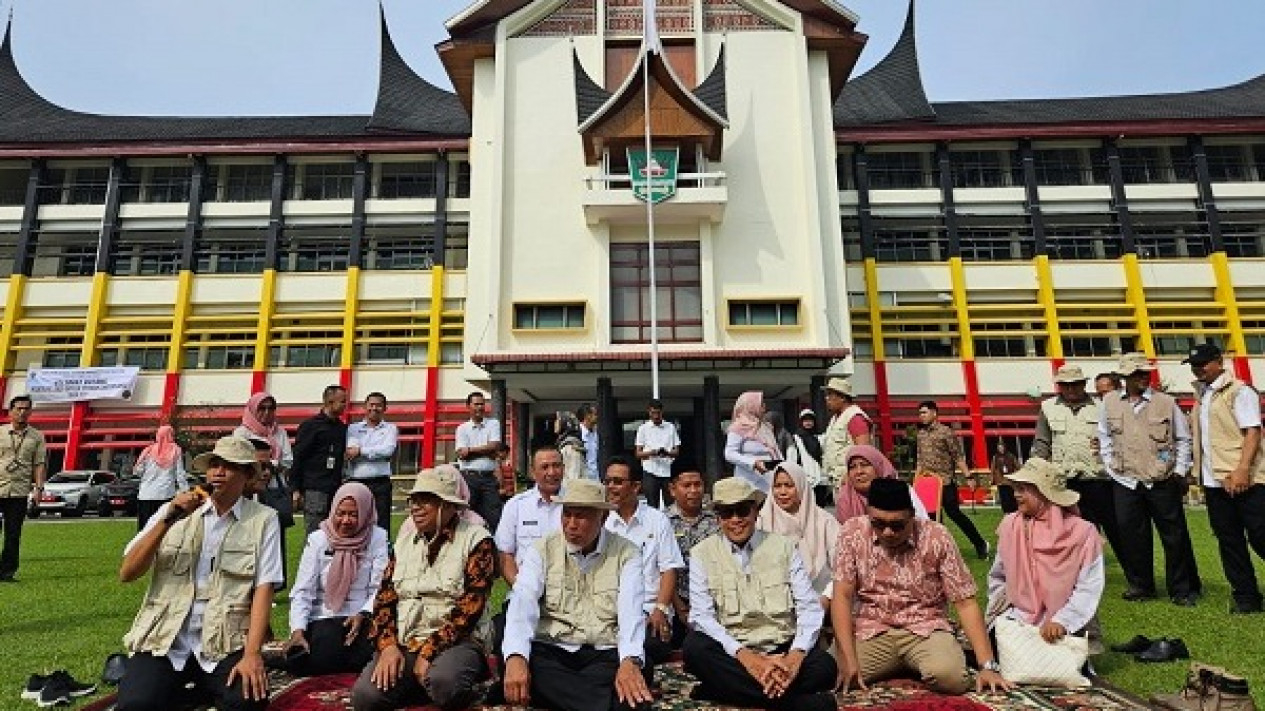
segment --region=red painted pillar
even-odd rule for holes
[[[254,370],[252,373],[252,378],[250,392],[249,394],[253,394],[266,391],[267,371],[263,370]]]
[[[7,378],[2,374],[0,374],[0,401],[2,401],[2,406],[7,408],[8,403],[7,392]]]
[[[80,465],[82,434],[87,415],[89,411],[89,403],[84,401],[72,403],[67,429],[67,438],[63,469],[78,469]]]
[[[894,442],[894,435],[892,421],[890,392],[885,361],[877,360],[873,363],[877,404],[877,417],[879,428],[879,448],[885,452],[891,452]]]
[[[161,409],[161,420],[164,424],[169,421],[173,415],[178,403],[181,374],[177,372],[173,373],[170,372],[165,374],[164,391]]]
[[[339,383],[349,394],[351,393],[352,379],[352,368],[341,368],[339,374]]]
[[[1252,375],[1249,361],[1247,357],[1243,356],[1233,356],[1233,368],[1235,376],[1238,380],[1248,384],[1252,384]],[[1,393],[3,388],[0,388]]]
[[[421,467],[426,468],[434,466],[437,447],[438,413],[438,390],[439,370],[438,366],[429,366],[426,373],[426,389],[423,414],[423,432],[422,455]]]
[[[1052,372],[1056,372],[1066,364],[1066,359],[1061,357],[1057,358],[1050,358]]]
[[[986,468],[989,457],[985,434],[984,422],[982,408],[982,399],[979,386],[976,364],[972,359],[962,363],[963,371],[973,442],[971,456],[972,461],[967,463],[974,468]]]

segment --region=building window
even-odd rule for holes
[[[271,200],[273,166],[268,164],[231,164],[222,166],[213,166],[208,171],[209,181],[204,191],[204,200],[209,201],[238,202],[259,202]],[[219,182],[217,168],[223,168],[223,184]]]
[[[703,337],[701,269],[700,247],[698,242],[667,242],[656,245],[656,297],[658,325],[658,340],[665,343],[701,342]],[[647,244],[612,244],[610,255],[612,341],[616,343],[647,343],[651,340],[649,252]]]
[[[1037,185],[1054,186],[1101,185],[1109,184],[1110,178],[1105,153],[1101,148],[1042,148],[1033,150]]]
[[[926,152],[874,152],[867,154],[867,174],[871,190],[890,189],[910,189],[931,188],[937,185],[932,167],[932,155]]]
[[[468,251],[469,247],[468,232],[468,225],[460,223],[450,223],[446,234],[443,258],[445,270],[465,270],[468,266]]]
[[[284,364],[285,367],[333,367],[339,365],[339,347],[335,345],[292,345],[283,347],[275,346],[271,348],[270,359],[272,366],[276,367]]]
[[[105,166],[95,167],[51,168],[46,172],[44,181],[40,188],[40,203],[45,205],[52,204],[104,204],[109,180],[110,167]]]
[[[206,348],[205,369],[248,369],[253,367],[254,355],[254,346],[218,346]]]
[[[1119,149],[1124,182],[1128,184],[1144,184],[1189,182],[1193,181],[1193,171],[1189,150],[1184,146],[1127,146]]]
[[[1113,344],[1113,338],[1102,336],[1062,336],[1060,339],[1065,357],[1083,358],[1088,357],[1109,357],[1120,352]]]
[[[139,367],[143,370],[165,370],[168,354],[168,349],[164,347],[158,348],[129,348],[125,350],[123,365]]]
[[[364,347],[361,363],[370,365],[409,364],[409,346],[404,344],[371,344]]]
[[[23,205],[25,201],[26,188],[30,172],[29,168],[23,165],[13,166],[12,165],[0,166],[0,205],[11,206]]]
[[[1205,148],[1211,182],[1242,182],[1255,180],[1252,151],[1252,147],[1248,145],[1209,145]]]
[[[449,196],[455,198],[469,198],[471,191],[471,166],[468,160],[461,160],[456,162],[454,169],[450,169],[450,185]]]
[[[301,200],[329,200],[352,199],[355,170],[354,163],[314,163],[291,167],[294,171],[302,176],[297,194]]]
[[[800,325],[798,300],[789,300],[785,301],[729,301],[729,326],[796,326]]]
[[[1239,258],[1253,258],[1265,256],[1265,252],[1262,248],[1262,238],[1265,234],[1265,225],[1259,224],[1229,224],[1223,223],[1223,243],[1227,256]]]
[[[861,239],[859,220],[856,216],[842,216],[841,221],[841,228],[845,262],[860,262],[864,258]]]
[[[204,231],[197,243],[195,251],[196,261],[196,270],[200,273],[262,273],[265,267],[266,257],[267,229],[217,229]]]
[[[128,177],[121,187],[121,201],[126,202],[159,203],[188,202],[191,179],[191,169],[187,166],[153,166],[129,168]]]
[[[959,236],[961,257],[965,261],[1002,261],[1032,258],[1035,246],[1031,237],[1025,234],[1021,234],[1005,229],[976,229],[960,229]]]
[[[146,232],[127,230],[120,232],[114,243],[111,258],[111,273],[118,275],[164,275],[175,274],[179,268],[183,238],[183,234],[176,232]]]
[[[875,220],[875,256],[878,262],[910,262],[927,261],[936,262],[946,260],[949,255],[949,245],[941,218],[883,218]]]
[[[1001,187],[1017,185],[1023,185],[1022,166],[1018,151],[1010,150],[955,150],[949,152],[954,188]]]
[[[890,355],[906,358],[926,359],[955,358],[953,337],[940,326],[932,324],[899,324],[888,331],[893,335],[899,335],[899,338],[890,338],[884,341],[885,352]]]
[[[582,329],[585,325],[585,311],[586,307],[584,303],[567,303],[563,304],[514,304],[514,328],[527,330],[538,329]]]
[[[55,350],[48,350],[44,352],[42,360],[43,367],[48,368],[74,368],[79,366],[81,353],[80,349],[59,349]]]
[[[1028,355],[1027,345],[1024,338],[982,338],[978,337],[973,339],[976,356],[981,357],[1001,358],[1016,357],[1024,357]]]
[[[429,198],[436,198],[436,163],[432,161],[415,161],[413,162],[393,162],[379,164],[380,173],[379,182],[375,196],[380,199]]]

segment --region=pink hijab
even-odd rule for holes
[[[1020,610],[1030,611],[1031,618],[1026,622],[1036,625],[1048,619],[1066,605],[1081,571],[1102,554],[1102,542],[1094,526],[1079,516],[1075,507],[1064,508],[1050,503],[1037,518],[1028,519],[1018,512],[1008,514],[999,526],[999,549],[1005,571],[1007,599]]]
[[[448,464],[436,466],[436,470],[447,471],[455,477],[458,495],[468,503],[471,497],[470,489],[464,477],[456,467]],[[486,526],[486,520],[467,506],[458,514],[458,518],[469,524]],[[406,535],[411,536],[416,534],[416,527],[411,516],[406,516],[401,524],[397,534],[397,540],[403,539]]]
[[[816,580],[823,570],[832,565],[829,549],[837,537],[840,527],[838,522],[816,504],[812,489],[808,486],[805,472],[799,465],[792,462],[783,462],[776,469],[771,480],[771,487],[776,484],[776,477],[783,472],[790,477],[801,501],[798,510],[793,514],[787,512],[777,505],[771,493],[766,497],[756,522],[757,528],[786,536],[795,541],[810,578]]]
[[[267,392],[258,392],[250,396],[244,408],[242,420],[242,425],[252,433],[267,440],[270,445],[270,457],[273,461],[277,461],[280,455],[276,441],[276,434],[278,426],[274,418],[273,425],[264,425],[258,418],[258,408],[264,399],[276,399]]]
[[[327,519],[320,524],[320,530],[324,532],[334,553],[330,564],[326,589],[325,604],[328,609],[337,611],[344,605],[351,586],[355,579],[361,561],[367,549],[377,522],[377,514],[372,492],[363,483],[349,482],[342,485],[335,493]],[[352,536],[343,538],[336,533],[335,522],[336,509],[340,503],[347,499],[354,500],[358,514],[358,527]]]
[[[771,426],[761,415],[763,395],[761,391],[748,391],[741,394],[735,402],[732,419],[728,431],[746,439],[759,440],[775,458],[780,459],[782,455]]]
[[[845,474],[836,494],[836,519],[841,523],[866,513],[867,499],[852,486],[851,479]],[[898,474],[889,460],[875,447],[868,445],[852,445],[844,453],[845,467],[853,457],[860,457],[869,462],[876,469],[876,478],[898,478]]]
[[[179,445],[175,443],[174,430],[170,425],[162,425],[157,429],[154,443],[146,447],[137,458],[137,465],[148,458],[163,469],[172,469],[182,452]]]

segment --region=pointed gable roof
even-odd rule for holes
[[[367,127],[375,131],[418,133],[435,133],[451,135],[469,135],[471,130],[470,119],[457,96],[432,85],[411,69],[400,54],[391,36],[384,13],[380,8],[380,62],[378,92],[374,110]]]
[[[835,105],[834,118],[836,126],[863,125],[905,121],[934,119],[937,114],[927,98],[921,75],[917,48],[915,18],[916,0],[910,1],[902,33],[889,53],[877,64],[868,71],[845,85]]]

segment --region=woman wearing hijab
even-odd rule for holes
[[[998,530],[997,555],[989,574],[988,622],[992,626],[1002,617],[1035,626],[1046,643],[1054,644],[1068,635],[1084,631],[1094,621],[1105,583],[1102,543],[1095,526],[1081,517],[1076,506],[1080,494],[1067,488],[1065,479],[1056,465],[1039,458],[1031,458],[1019,470],[1008,477],[1014,488],[1018,510],[1005,516]],[[1004,667],[1008,661],[1002,656],[999,660]]]
[[[838,521],[826,511],[816,505],[812,488],[807,485],[805,472],[798,464],[784,461],[773,470],[772,495],[765,499],[756,523],[758,529],[780,534],[794,540],[815,590],[823,596],[832,585],[832,564],[835,546],[840,527]]]
[[[368,635],[374,597],[388,562],[388,543],[386,531],[378,527],[373,493],[362,483],[349,482],[337,489],[329,516],[307,539],[291,596],[289,621],[291,632],[287,645],[287,667],[299,676],[361,671],[373,655]]]
[[[285,530],[295,525],[291,493],[288,481],[288,471],[293,462],[293,457],[289,435],[276,419],[277,401],[268,392],[258,392],[251,396],[244,407],[241,424],[232,433],[251,441],[265,440],[269,445],[268,459],[273,466],[265,468],[265,477],[260,480],[256,498],[261,503],[275,509],[282,532],[280,539],[282,560],[287,561]],[[279,591],[286,586],[284,581]],[[289,568],[287,563],[282,570]]]
[[[847,464],[846,476],[835,495],[837,520],[841,524],[854,517],[866,514],[868,493],[873,480],[880,478],[899,479],[898,474],[889,460],[876,448],[870,445],[854,445],[845,450],[844,459]],[[916,517],[925,520],[929,518],[925,506],[913,492],[911,486],[911,497],[913,501]]]
[[[174,438],[174,429],[169,425],[162,425],[157,429],[154,443],[146,447],[138,457],[133,469],[134,476],[140,479],[137,506],[138,530],[143,529],[151,516],[166,502],[189,488],[183,461],[183,451]]]
[[[556,444],[563,458],[565,480],[588,478],[586,451],[583,443],[579,420],[571,412],[559,412],[555,421],[555,428],[557,432]]]
[[[748,391],[741,394],[735,403],[732,420],[729,426],[724,451],[725,459],[734,466],[734,475],[749,481],[758,491],[768,495],[770,488],[769,476],[772,462],[779,461],[783,458],[772,428],[766,418],[766,409],[763,402],[763,394],[759,391]]]

